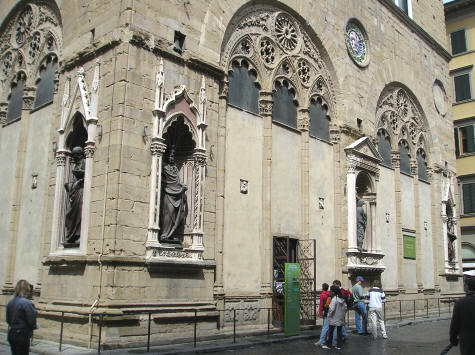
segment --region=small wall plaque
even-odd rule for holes
[[[243,194],[247,194],[248,192],[248,181],[243,179],[240,179],[240,192]]]

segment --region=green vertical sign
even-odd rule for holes
[[[284,324],[284,336],[300,335],[300,264],[296,263],[285,263],[285,291],[284,295],[285,299]]]
[[[409,259],[416,259],[416,238],[413,236],[407,235],[403,235],[403,254],[404,258]]]

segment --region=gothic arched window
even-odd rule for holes
[[[232,63],[232,71],[229,72],[228,77],[229,84],[228,103],[232,105],[253,113],[258,114],[259,85],[256,83],[257,75],[254,70],[249,68],[247,61],[243,60],[240,65],[236,60]]]
[[[418,178],[422,180],[426,181],[428,180],[427,171],[427,167],[426,156],[425,151],[421,148],[419,148],[417,152],[416,156],[418,167]]]
[[[309,108],[310,124],[309,131],[310,129],[310,135],[324,140],[329,141],[330,137],[329,131],[330,121],[330,117],[327,115],[328,111],[328,107],[325,103],[324,104],[319,96],[317,99],[312,98],[310,104]]]
[[[9,101],[7,114],[5,123],[7,124],[20,119],[22,110],[24,88],[26,79],[26,75],[22,72],[17,74],[16,81],[12,84],[11,91],[9,97]]]
[[[378,152],[381,156],[383,160],[382,160],[381,164],[388,167],[392,167],[391,156],[391,144],[390,139],[388,134],[384,129],[380,129],[377,134],[378,140]]]
[[[289,83],[285,80],[284,79],[282,83],[276,80],[275,88],[275,92],[273,96],[273,108],[272,117],[273,121],[278,122],[290,127],[297,129],[297,105],[295,101],[295,91],[293,88],[289,87]]]
[[[400,163],[400,170],[402,173],[411,174],[410,159],[410,152],[408,143],[404,140],[401,140],[399,143]]]
[[[39,78],[37,82],[36,96],[33,108],[35,109],[43,106],[52,102],[54,94],[54,79],[57,66],[57,58],[49,56],[46,60],[42,65],[40,71]]]

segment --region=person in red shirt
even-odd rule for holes
[[[320,335],[319,341],[314,344],[322,346],[325,344],[329,326],[327,318],[328,307],[324,307],[330,297],[331,300],[331,295],[329,291],[328,292],[329,286],[327,283],[323,283],[322,286],[322,291],[320,295],[319,302],[319,317],[324,319],[323,320],[323,324]]]

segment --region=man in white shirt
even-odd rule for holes
[[[374,280],[372,288],[368,291],[367,296],[369,299],[369,316],[371,320],[372,326],[372,330],[373,338],[376,339],[377,337],[377,324],[378,322],[381,328],[382,337],[387,340],[387,335],[384,322],[382,315],[382,304],[386,302],[385,294],[381,287],[380,280]]]

